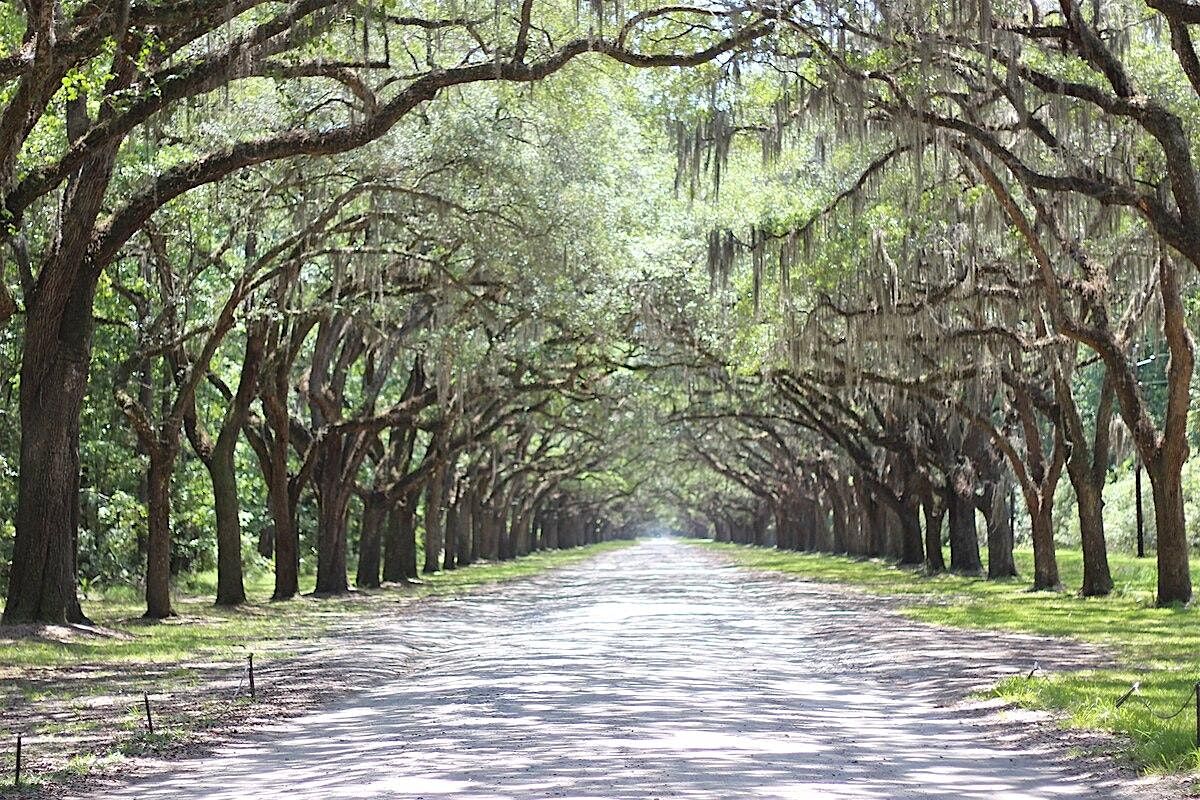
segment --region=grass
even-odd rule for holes
[[[25,790],[69,781],[129,758],[183,746],[230,714],[229,690],[214,692],[207,689],[216,672],[244,663],[247,652],[254,652],[256,667],[296,651],[300,643],[334,632],[339,624],[404,611],[406,605],[419,598],[460,594],[480,586],[524,578],[632,544],[623,540],[568,550],[540,552],[512,561],[476,564],[466,568],[424,576],[418,585],[357,592],[334,598],[299,597],[285,602],[270,602],[271,574],[248,574],[245,588],[251,601],[236,609],[213,606],[213,576],[199,575],[179,586],[173,601],[180,617],[156,623],[141,620],[142,602],[130,589],[115,589],[84,600],[84,611],[108,633],[96,636],[65,629],[48,629],[29,636],[8,636],[0,630],[0,795],[14,793],[8,744],[19,730],[26,737],[28,759],[24,778]],[[156,734],[145,732],[140,696],[148,691],[155,704]]]
[[[1194,703],[1173,719],[1164,721],[1135,699],[1116,709],[1116,701],[1136,682],[1140,683],[1139,697],[1160,716],[1178,710],[1200,679],[1200,610],[1180,607],[1156,608],[1153,603],[1156,573],[1153,557],[1141,559],[1123,555],[1109,556],[1116,590],[1107,598],[1082,598],[1071,592],[1030,592],[1027,579],[993,581],[949,575],[928,576],[878,560],[861,560],[837,556],[785,552],[731,544],[706,542],[702,545],[728,554],[740,565],[797,575],[808,580],[856,585],[878,594],[911,598],[902,613],[925,622],[962,627],[996,629],[1070,637],[1098,644],[1114,657],[1117,667],[1003,681],[994,688],[995,695],[1024,706],[1063,712],[1068,726],[1115,732],[1129,737],[1133,760],[1144,770],[1170,772],[1200,769]],[[1082,559],[1076,551],[1057,553],[1063,585],[1077,588],[1082,582]],[[1020,574],[1032,575],[1032,552],[1016,553]],[[1194,581],[1200,575],[1193,562]]]

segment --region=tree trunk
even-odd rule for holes
[[[315,592],[319,595],[343,594],[349,591],[347,572],[347,533],[350,489],[340,482],[338,471],[330,463],[330,475],[322,475],[318,483],[318,548],[317,571]]]
[[[457,556],[459,545],[458,539],[461,527],[461,506],[459,502],[452,502],[446,513],[444,553],[442,568],[447,571],[454,570],[457,565]]]
[[[456,535],[457,551],[457,566],[468,566],[473,562],[474,543],[473,545],[475,522],[471,493],[466,493],[460,502],[460,513],[458,519],[459,530]]]
[[[552,507],[547,509],[543,521],[543,538],[546,548],[552,550],[556,550],[560,548],[559,535],[560,516],[556,509]]]
[[[904,497],[902,509],[898,514],[902,539],[901,543],[900,564],[905,565],[920,565],[924,563],[924,551],[920,516],[921,508],[919,496],[915,492],[910,492]]]
[[[829,493],[832,509],[832,522],[831,526],[832,534],[832,552],[838,554],[847,552],[848,528],[847,509],[844,490],[841,483],[837,483]]]
[[[1160,606],[1189,602],[1192,595],[1181,473],[1179,468],[1171,469],[1165,467],[1163,458],[1145,464],[1151,484],[1157,535],[1156,549],[1158,573],[1158,591],[1157,602]]]
[[[387,519],[387,507],[386,498],[376,495],[371,495],[365,498],[359,540],[359,554],[355,585],[360,588],[376,588],[380,587],[381,531]]]
[[[1046,502],[1029,502],[1031,526],[1031,535],[1034,552],[1034,591],[1056,591],[1062,588],[1058,572],[1054,542],[1052,518],[1052,506]]]
[[[417,578],[415,530],[415,508],[411,498],[407,498],[401,503],[393,507],[389,514],[384,559],[384,580],[388,582],[401,583]]]
[[[1076,494],[1084,572],[1080,595],[1085,596],[1105,596],[1111,593],[1114,586],[1108,562],[1103,515],[1103,481],[1100,486],[1093,485],[1090,473],[1078,480],[1071,470],[1072,483]]]
[[[253,322],[248,330],[238,386],[226,411],[215,443],[207,455],[203,453],[203,436],[195,422],[194,397],[191,404],[192,417],[189,426],[189,437],[193,440],[209,473],[213,489],[217,546],[217,589],[216,604],[221,605],[238,605],[246,601],[241,552],[240,502],[235,461],[237,442],[249,417],[249,411],[258,387],[258,377],[264,353],[266,326]]]
[[[286,600],[298,595],[299,550],[298,529],[296,517],[296,508],[286,468],[286,451],[282,458],[283,466],[278,465],[264,474],[267,485],[267,499],[274,530],[274,581],[273,600]]]
[[[437,572],[443,543],[444,521],[443,492],[445,485],[445,470],[439,467],[435,470],[428,483],[426,491],[426,503],[424,520],[425,536],[424,542],[425,548],[423,571],[427,575]]]
[[[944,504],[939,504],[933,492],[928,490],[923,497],[925,548],[925,561],[926,571],[930,574],[936,574],[944,572],[946,568],[942,546],[942,531],[945,508]]]
[[[20,370],[19,401],[21,440],[13,557],[3,622],[86,622],[78,600],[76,566],[79,517],[80,460],[79,455],[80,416],[87,387],[94,324],[93,304],[101,266],[87,260],[93,227],[101,209],[121,136],[110,145],[100,149],[80,166],[62,192],[56,246],[37,275],[36,285],[27,295]],[[86,123],[86,97],[74,107],[81,110]],[[67,130],[72,140],[80,132]]]
[[[947,493],[947,501],[949,521],[949,539],[951,555],[950,569],[955,573],[974,576],[982,575],[982,567],[975,516],[974,491],[973,486],[959,486],[960,481],[955,480]]]
[[[171,483],[175,459],[178,448],[167,441],[150,448],[150,462],[147,481],[149,498],[148,519],[147,563],[145,593],[147,608],[145,618],[160,619],[175,616],[170,597],[171,525]]]
[[[77,599],[76,554],[80,468],[78,444],[79,416],[86,385],[86,356],[81,363],[68,363],[68,355],[32,353],[27,345],[22,366],[21,401],[21,443],[16,524],[8,597],[3,619],[6,624],[41,622],[60,624],[86,621]],[[44,386],[36,391],[26,372],[34,372],[32,361],[43,361]]]
[[[236,436],[240,428],[239,424],[229,435],[222,431],[206,465],[211,480],[214,496],[217,548],[217,585],[216,604],[229,606],[241,604],[246,600],[244,585],[241,552],[240,506],[235,465]]]
[[[1014,533],[1012,529],[1008,493],[1004,486],[989,482],[983,488],[981,505],[985,511],[986,531],[988,547],[988,579],[994,580],[1018,576],[1013,553],[1014,541]]]

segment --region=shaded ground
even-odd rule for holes
[[[493,592],[429,605],[386,629],[349,639],[338,660],[377,665],[410,648],[416,653],[404,675],[380,674],[375,688],[224,747],[209,758],[159,765],[162,774],[88,797],[232,800],[236,798],[561,798],[993,798],[1168,798],[1175,794],[1166,783],[1140,784],[1103,754],[1110,741],[1065,733],[1027,715],[998,714],[986,705],[958,703],[971,690],[1012,674],[1096,664],[1097,656],[1078,644],[1016,635],[947,630],[903,619],[864,594],[731,568],[716,556],[677,542],[655,541]]]
[[[105,626],[94,631],[75,627],[0,627],[0,797],[11,782],[14,737],[24,734],[25,792],[44,797],[60,796],[63,781],[87,787],[97,774],[112,773],[127,777],[146,769],[146,758],[201,752],[232,735],[324,705],[341,696],[396,679],[415,652],[412,644],[401,642],[394,627],[397,616],[412,614],[428,598],[472,592],[503,592],[501,582],[559,567],[630,543],[618,542],[571,550],[545,552],[498,564],[485,563],[427,577],[420,585],[362,592],[339,598],[299,598],[283,603],[253,603],[234,610],[213,607],[210,595],[176,597],[180,618],[150,624],[137,618],[139,603],[108,599],[89,603],[86,611]],[[254,652],[258,693],[256,703],[250,703],[246,656]],[[147,733],[142,693],[149,693],[155,727],[154,736]]]

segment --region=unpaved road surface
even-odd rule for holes
[[[1072,738],[1048,725],[959,700],[973,689],[1031,667],[1068,668],[1097,661],[1083,646],[1019,636],[945,630],[905,620],[865,594],[728,567],[718,556],[678,542],[657,540],[490,593],[424,604],[362,650],[364,660],[390,640],[419,651],[406,670],[368,691],[223,747],[208,757],[162,765],[162,774],[89,796],[142,800],[392,798],[499,800],[503,798],[712,798],[774,798],[998,800],[1166,797],[1164,785],[1141,786],[1104,756],[1080,757],[1079,750],[1106,740]]]

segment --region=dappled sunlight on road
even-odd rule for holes
[[[1119,797],[1118,771],[1070,759],[1069,748],[1024,726],[1009,725],[980,706],[946,707],[975,687],[1030,668],[1036,658],[1044,665],[1085,664],[1089,656],[1079,648],[1019,636],[944,631],[896,617],[865,596],[728,568],[682,543],[655,541],[488,595],[427,604],[396,624],[387,636],[421,652],[409,672],[320,713],[309,714],[206,757],[168,766],[164,775],[105,795],[124,800],[394,798],[508,799],[513,798],[814,798],[1046,800]]]

